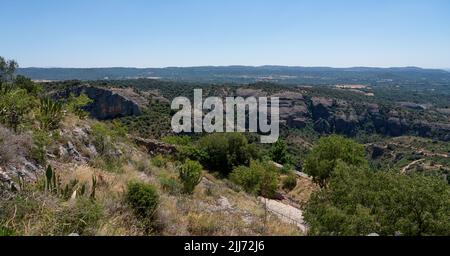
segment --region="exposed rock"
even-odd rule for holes
[[[414,135],[439,139],[445,141],[450,141],[450,123],[440,123],[415,120],[413,115],[409,115],[400,109],[393,109],[373,103],[357,102],[350,102],[345,100],[322,97],[318,97],[306,98],[302,93],[289,91],[285,91],[272,96],[280,97],[280,123],[288,127],[293,128],[301,129],[306,127],[308,123],[313,124],[314,130],[323,134],[336,133],[350,136],[354,136],[358,131],[363,130],[369,133],[378,133],[391,136]],[[428,106],[402,103],[405,111],[412,108],[416,110],[420,108],[424,111],[428,111]],[[251,93],[247,91],[247,96]],[[257,92],[252,91],[254,95]]]
[[[227,198],[223,196],[221,196],[218,200],[219,207],[223,210],[225,211],[230,210],[233,208],[228,199],[229,198]]]
[[[317,132],[327,134],[331,132],[331,127],[328,121],[324,119],[320,118],[314,124],[314,128]]]
[[[9,175],[0,168],[0,193],[6,193],[10,191],[17,191],[19,188]]]
[[[418,104],[410,102],[400,102],[399,105],[405,108],[408,108],[414,110],[426,110],[427,108],[427,106],[426,105]]]
[[[134,138],[135,142],[139,145],[145,147],[150,155],[155,155],[159,154],[166,155],[174,155],[177,151],[176,147],[173,145],[168,144],[155,140],[139,138]]]
[[[345,114],[347,113],[342,113],[335,117],[335,131],[342,134],[353,135],[355,132],[356,127],[358,123],[358,119],[354,113]]]
[[[267,92],[266,94],[263,90],[259,89],[244,88],[240,88],[236,90],[236,96],[241,97],[245,97],[243,98],[250,97],[262,97],[267,96]]]
[[[70,141],[68,142],[67,143],[67,151],[69,156],[71,156],[73,160],[78,161],[78,162],[83,161],[83,157],[82,156]]]
[[[330,109],[333,105],[333,100],[331,99],[314,97],[311,100],[312,111],[312,115],[314,120],[323,119],[328,119],[331,115],[331,111]]]
[[[135,101],[137,96],[133,95],[134,100],[120,94],[118,90],[114,90],[103,88],[88,86],[80,86],[76,87],[71,87],[65,90],[54,93],[52,96],[57,99],[68,98],[71,94],[78,96],[84,93],[94,101],[84,108],[93,117],[100,120],[107,120],[121,117],[137,115],[141,115],[141,105]]]

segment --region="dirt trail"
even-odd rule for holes
[[[420,160],[416,160],[410,163],[406,166],[402,168],[401,173],[401,174],[405,174],[411,166],[412,166],[421,162],[425,161],[425,159],[418,159]]]

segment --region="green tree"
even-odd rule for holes
[[[28,94],[25,90],[19,89],[13,89],[11,90],[3,90],[0,94],[0,123],[4,124],[15,131],[17,131],[20,125],[24,123],[31,112],[36,103],[36,99]]]
[[[255,150],[249,145],[247,140],[243,134],[239,133],[217,133],[215,134],[208,135],[199,140],[198,145],[199,149],[206,153],[201,161],[205,167],[213,171],[217,171],[226,176],[236,167],[242,165],[249,166],[251,159],[255,158]]]
[[[269,198],[273,197],[278,187],[278,174],[276,169],[272,165],[259,162],[253,160],[249,167],[245,166],[240,166],[234,169],[230,176],[230,180],[234,183],[240,186],[248,193],[255,195],[260,195]]]
[[[305,220],[310,226],[310,235],[367,235],[374,232],[383,235],[389,236],[399,234],[410,236],[435,235],[450,235],[450,188],[445,182],[438,178],[419,175],[406,176],[392,171],[382,171],[374,172],[362,167],[350,166],[339,160],[336,165],[335,170],[326,188],[313,194],[305,210]]]
[[[26,77],[20,75],[16,77],[14,81],[14,86],[15,88],[19,88],[27,91],[27,93],[32,95],[34,96],[38,96],[38,94],[42,92],[43,88],[35,83],[30,79]]]
[[[285,141],[280,139],[274,144],[273,145],[270,151],[270,155],[272,160],[275,162],[283,165],[292,163],[292,158],[288,151],[288,149],[287,145]]]
[[[14,74],[18,66],[17,62],[14,60],[7,60],[0,56],[0,83],[7,83],[12,82],[14,78]]]
[[[327,181],[333,173],[337,163],[339,160],[349,165],[360,166],[367,166],[368,162],[365,158],[365,151],[363,146],[351,140],[333,134],[332,136],[321,138],[316,146],[314,146],[312,150],[308,155],[304,163],[304,171],[308,174],[312,176],[314,181],[322,187],[325,187]]]

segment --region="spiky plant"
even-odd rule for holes
[[[43,130],[48,131],[54,130],[58,128],[63,116],[63,103],[54,101],[49,98],[42,98],[44,99],[40,99],[40,103],[39,105],[37,118],[40,124],[40,128]]]

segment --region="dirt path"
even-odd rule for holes
[[[421,162],[425,161],[425,159],[418,159],[420,160],[416,160],[410,163],[406,166],[402,168],[401,173],[401,174],[405,174],[411,166],[412,166]]]
[[[297,225],[301,230],[304,233],[306,233],[308,228],[303,218],[303,213],[301,210],[290,205],[288,205],[278,201],[264,198],[261,197],[260,199],[263,204],[266,204],[267,208],[268,211],[274,214],[280,218],[284,222]]]

